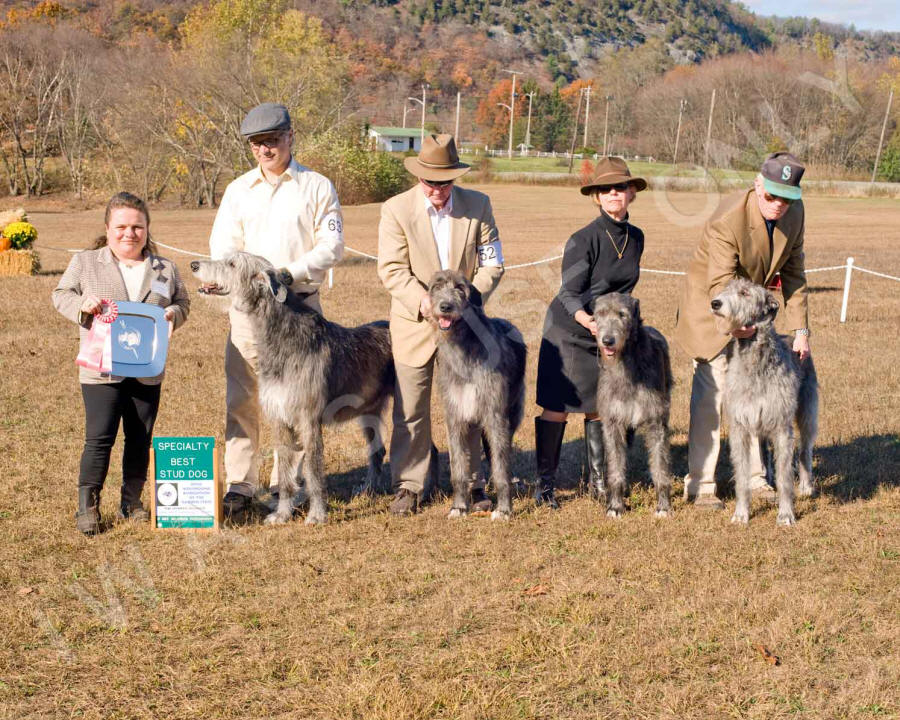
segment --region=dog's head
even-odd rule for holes
[[[773,323],[780,306],[775,296],[764,287],[744,278],[739,277],[730,281],[726,288],[710,301],[710,308],[715,318],[716,327],[719,332],[726,335],[742,327],[749,326],[758,326]]]
[[[442,331],[450,330],[454,325],[462,319],[465,313],[473,307],[480,308],[482,301],[481,294],[466,278],[462,273],[449,270],[436,272],[432,277],[428,286],[428,293],[432,306],[432,322]]]
[[[287,296],[287,289],[276,280],[274,266],[263,257],[244,252],[231,252],[220,260],[203,260],[191,262],[192,273],[207,287],[205,293],[219,295],[234,295],[238,306],[249,311],[268,293],[283,303]]]
[[[608,361],[614,360],[621,354],[627,343],[635,341],[641,326],[640,305],[638,300],[629,295],[618,293],[609,293],[596,299],[593,310],[593,319],[597,327],[596,339],[598,346],[598,353],[603,360]]]

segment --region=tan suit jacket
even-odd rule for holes
[[[788,327],[793,330],[808,327],[808,295],[805,271],[804,248],[804,208],[801,201],[795,202],[774,227],[771,253],[765,221],[760,213],[756,192],[752,189],[726,198],[704,228],[703,235],[690,263],[680,300],[676,328],[676,340],[693,359],[709,361],[724,349],[731,337],[717,332],[709,302],[736,276],[744,277],[759,285],[767,284],[780,272]]]
[[[380,218],[377,268],[380,279],[391,295],[390,328],[394,359],[398,362],[413,367],[421,367],[428,363],[436,349],[433,329],[420,312],[421,299],[433,274],[441,270],[439,255],[421,188],[416,184],[413,188],[390,199],[382,205]],[[503,275],[503,266],[479,266],[477,246],[495,242],[499,239],[489,198],[483,193],[455,186],[452,190],[451,230],[449,268],[463,273],[481,293],[485,302]]]

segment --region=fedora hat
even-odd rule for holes
[[[581,194],[589,195],[596,189],[624,183],[632,184],[637,192],[647,188],[647,183],[645,179],[638,177],[632,177],[625,161],[621,157],[610,156],[603,158],[598,162],[594,176],[589,183],[581,187]]]
[[[471,169],[469,165],[460,162],[453,136],[449,134],[432,135],[425,136],[420,152],[417,157],[408,157],[404,159],[404,165],[409,172],[420,179],[436,181],[446,181],[453,180],[463,175]]]

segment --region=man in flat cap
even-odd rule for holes
[[[389,509],[395,515],[416,513],[430,463],[431,441],[431,395],[436,346],[430,322],[431,307],[426,288],[434,272],[450,269],[463,273],[486,300],[503,275],[502,249],[488,196],[453,184],[471,168],[460,161],[452,134],[426,135],[418,156],[405,158],[406,169],[419,180],[412,188],[386,201],[381,208],[377,269],[380,278],[391,296],[390,327],[397,382],[393,408],[393,433],[390,448],[390,460],[396,496]],[[479,470],[481,454],[480,429],[474,429],[468,438],[470,477],[477,478],[472,488],[472,505],[477,509],[490,509]]]
[[[709,302],[735,277],[741,276],[761,285],[768,285],[779,272],[787,322],[794,334],[793,349],[802,359],[809,355],[808,296],[804,256],[804,213],[800,184],[805,168],[796,157],[786,152],[776,152],[766,158],[752,188],[724,200],[707,224],[689,266],[679,305],[676,332],[677,341],[694,361],[690,411],[688,474],[685,479],[685,498],[702,507],[721,509],[725,506],[715,495],[715,470],[720,446],[720,423],[726,361],[725,349],[732,337],[717,333]],[[751,443],[751,486],[758,496],[774,499],[774,494],[767,482],[756,443]],[[738,338],[750,337],[757,330],[750,326],[731,333]]]
[[[304,302],[321,313],[318,289],[327,272],[343,255],[342,213],[336,190],[327,178],[297,163],[291,152],[293,133],[287,107],[274,103],[264,103],[252,109],[242,122],[240,130],[258,164],[255,168],[232,181],[226,188],[210,235],[210,255],[217,260],[233,251],[245,251],[265,257],[278,268],[279,280],[297,293],[311,293]],[[227,489],[223,504],[228,515],[248,508],[258,485],[259,453],[259,407],[256,376],[257,350],[252,324],[248,316],[232,306],[229,312],[231,327],[225,350],[226,393],[225,466]],[[295,472],[299,470],[302,454],[298,451],[292,459]]]

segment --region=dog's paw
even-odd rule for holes
[[[322,524],[326,523],[327,517],[324,513],[317,513],[309,512],[305,520],[305,525],[313,525]]]
[[[491,514],[491,521],[509,521],[511,517],[511,513],[508,511],[494,510]]]
[[[467,515],[467,511],[464,509],[454,507],[449,511],[448,516],[449,519],[455,519],[464,517]]]
[[[745,510],[736,510],[731,519],[731,523],[747,525],[749,522],[749,513]]]
[[[815,496],[816,490],[814,485],[810,483],[800,483],[797,488],[796,493],[797,497],[807,498]]]
[[[622,509],[610,508],[606,511],[606,516],[613,519],[619,519],[623,513]]]
[[[793,511],[780,511],[777,516],[776,523],[777,526],[791,526],[796,523],[796,519]]]
[[[655,512],[655,517],[664,519],[669,518],[673,515],[671,509],[657,509]]]
[[[277,525],[286,524],[290,519],[290,512],[286,515],[276,510],[265,517],[264,524],[271,525]]]

